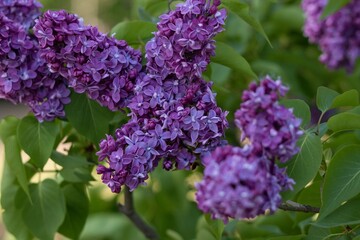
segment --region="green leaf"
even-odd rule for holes
[[[325,217],[315,223],[317,225],[315,226],[326,227],[332,227],[350,225],[355,224],[359,224],[360,222],[360,215],[359,217],[360,209],[360,201],[359,197],[354,199],[350,200]]]
[[[261,25],[255,18],[250,15],[249,11],[249,7],[248,5],[237,0],[222,0],[222,4],[229,10],[236,14],[241,19],[247,23],[264,37],[269,44],[271,46],[272,46],[270,41]]]
[[[33,162],[37,167],[42,168],[45,164],[49,158],[53,149],[57,134],[59,133],[59,126],[54,122],[46,122],[40,123],[35,117],[31,116],[27,116],[20,121],[17,131],[17,136],[21,147],[30,157]]]
[[[116,240],[122,239],[127,240],[146,240],[145,236],[124,216],[118,213],[112,212],[103,212],[99,213],[94,213],[89,216],[83,231],[80,238],[82,240],[99,240],[97,239]],[[104,201],[101,202],[104,203]]]
[[[89,139],[94,143],[98,143],[103,138],[108,131],[109,127],[109,122],[113,119],[114,113],[104,107],[101,107],[98,103],[94,101],[89,99],[85,94],[81,94],[71,93],[71,104],[66,105],[65,109],[66,115],[72,125],[79,133],[83,135]]]
[[[155,24],[151,22],[140,21],[136,20],[138,21],[125,21],[121,22],[114,27],[111,31],[111,34],[115,34],[116,39],[126,40],[128,44],[133,45],[133,44],[137,44],[146,43],[149,39],[153,37],[153,31],[154,33],[157,29]]]
[[[166,234],[169,238],[171,240],[184,240],[178,232],[177,234],[177,232],[170,229],[169,228],[166,232]]]
[[[318,88],[316,98],[316,102],[317,106],[320,111],[325,112],[330,109],[336,97],[339,96],[339,93],[331,89],[322,86]]]
[[[331,234],[331,233],[330,229],[326,228],[322,228],[314,225],[311,225],[309,229],[307,237],[303,240],[322,240],[327,236]]]
[[[339,10],[350,2],[350,0],[329,0],[323,11],[321,18],[323,19],[331,15]]]
[[[65,155],[60,153],[56,151],[53,151],[50,157],[53,161],[64,168],[68,168],[73,169],[73,168],[84,167],[91,165],[90,164],[86,159],[85,157],[81,156]]]
[[[30,198],[28,183],[27,176],[25,170],[24,164],[22,162],[21,154],[21,150],[17,141],[16,136],[12,136],[7,138],[6,138],[4,143],[5,151],[5,160],[7,164],[9,167],[9,169],[16,178],[19,184],[28,197]]]
[[[287,191],[283,193],[283,198],[289,198],[293,196],[310,182],[316,175],[320,167],[321,162],[322,158],[322,146],[321,141],[319,136],[314,133],[310,132],[305,132],[301,138],[299,139],[300,147],[299,153],[296,155],[286,164],[288,176],[295,181],[294,190],[292,191]]]
[[[200,217],[197,224],[197,229],[196,240],[207,239],[209,239],[220,240],[224,229],[224,225],[222,221],[218,220],[214,220],[210,219],[210,216],[206,215]]]
[[[301,191],[297,199],[297,202],[302,204],[309,205],[316,207],[320,207],[321,205],[321,192],[320,192],[323,182],[321,181],[315,181],[309,186],[308,186]]]
[[[17,182],[16,176],[11,170],[5,161],[2,177],[1,184],[1,206],[4,211],[2,213],[2,218],[7,230],[14,235],[17,239],[28,240],[33,239],[29,230],[26,226],[21,216],[21,209],[17,208],[14,202],[15,197],[18,191],[22,191],[22,190]],[[27,199],[26,195],[24,198]]]
[[[65,218],[66,210],[65,200],[64,195],[59,186],[54,180],[50,179],[46,179],[38,184],[34,184],[30,185],[30,192],[31,198],[33,201],[32,205],[28,200],[23,203],[23,212],[22,216],[25,223],[32,233],[37,237],[43,240],[52,240],[57,230],[60,226]]]
[[[236,71],[244,74],[255,79],[257,79],[257,78],[256,74],[252,71],[251,67],[245,58],[244,58],[234,49],[230,46],[226,44],[221,42],[217,42],[216,45],[216,55],[211,58],[212,62],[220,64],[228,67]]]
[[[346,201],[360,193],[360,146],[356,145],[352,145],[343,148],[336,153],[330,163],[327,170],[324,182],[322,200],[323,198],[323,205],[320,212],[319,221],[323,219],[332,212],[336,209],[345,201]]]
[[[328,120],[327,125],[329,129],[335,132],[349,130],[360,129],[360,115],[352,112],[344,112],[333,116]]]
[[[280,103],[286,107],[289,108],[293,108],[293,112],[295,116],[301,119],[302,119],[301,126],[304,127],[309,124],[311,118],[311,114],[309,106],[307,105],[305,101],[298,99],[285,99],[287,100],[282,100]]]
[[[283,236],[275,237],[267,238],[267,240],[300,240],[304,238],[304,235],[293,235],[289,236]]]
[[[5,118],[0,121],[0,138],[4,141],[9,137],[13,135],[16,135],[16,131],[18,126],[19,121],[17,118],[10,116]]]
[[[216,237],[217,239],[221,239],[222,234],[224,230],[224,226],[225,228],[223,221],[219,220],[217,220],[211,219],[210,215],[208,213],[206,216],[205,214],[205,219],[209,227],[209,228]]]
[[[339,95],[334,99],[330,108],[333,108],[347,106],[358,106],[359,104],[359,94],[357,90],[353,89],[345,92]]]
[[[74,183],[88,183],[89,181],[93,181],[94,179],[91,174],[91,169],[87,167],[84,167],[80,168],[73,168],[75,169],[69,168],[65,168],[60,171],[60,174],[66,181]]]
[[[66,215],[64,221],[59,229],[59,233],[63,234],[63,235],[72,239],[78,239],[85,225],[89,210],[89,200],[85,190],[85,186],[82,184],[66,184],[61,188],[65,197],[66,203]]]

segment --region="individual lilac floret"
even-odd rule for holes
[[[133,87],[137,76],[141,69],[141,53],[129,47],[125,41],[116,39],[99,32],[96,27],[88,26],[84,26],[82,22],[76,15],[70,14],[63,10],[58,11],[48,11],[36,21],[34,28],[34,33],[39,42],[41,55],[45,58],[52,72],[58,72],[69,81],[69,86],[73,88],[77,93],[87,93],[88,96],[111,110],[118,110],[126,106],[128,102],[133,96]]]
[[[188,0],[183,3],[178,4],[176,9],[160,16],[160,21],[157,25],[158,30],[155,34],[154,38],[146,44],[146,55],[148,72],[161,80],[165,78],[170,74],[175,74],[180,80],[185,76],[191,78],[194,76],[201,77],[202,72],[205,70],[210,61],[210,57],[215,54],[215,45],[212,39],[215,35],[222,31],[224,23],[226,17],[226,13],[224,9],[218,10],[218,6],[220,5],[220,1],[213,1],[212,7],[209,0]]]
[[[335,13],[323,19],[320,18],[328,0],[303,0],[302,7],[306,16],[306,20],[304,28],[304,34],[309,38],[310,42],[318,44],[322,52],[320,60],[330,68],[333,69],[337,69],[343,67],[349,72],[352,72],[355,64],[360,55],[360,35],[358,29],[360,29],[360,0],[353,0],[348,4]]]
[[[27,30],[34,24],[34,20],[41,14],[40,10],[42,7],[41,3],[35,0],[0,0],[0,12],[2,13],[8,18],[18,23]]]
[[[268,75],[258,84],[254,82],[250,84],[249,89],[243,92],[242,98],[243,102],[235,114],[235,122],[241,131],[242,140],[248,138],[255,149],[264,153],[268,159],[277,159],[284,163],[299,151],[296,145],[298,139],[302,134],[300,128],[301,120],[295,117],[291,109],[289,109],[279,104],[279,97],[284,96],[288,90],[279,80],[274,81]]]
[[[199,78],[191,79],[179,79],[170,77],[160,84],[154,79],[145,74],[140,74],[135,86],[135,96],[128,105],[131,111],[131,120],[116,131],[116,138],[109,137],[101,142],[98,154],[100,162],[106,159],[108,166],[99,166],[98,173],[102,175],[103,182],[107,184],[113,192],[120,192],[121,186],[126,185],[132,190],[147,179],[150,172],[163,160],[163,169],[170,170],[175,168],[190,170],[194,165],[197,158],[211,151],[216,147],[223,144],[222,138],[227,125],[226,116],[227,112],[223,112],[216,104],[214,95],[211,91],[210,84]]]
[[[30,107],[39,121],[50,121],[57,117],[64,117],[64,105],[70,103],[70,91],[67,89],[65,79],[55,73],[51,73],[48,69],[46,64],[40,57],[38,51],[38,46],[37,42],[29,36],[24,28],[20,24],[15,22],[0,14],[0,98],[16,103],[24,103]]]
[[[204,158],[205,167],[203,180],[195,186],[197,190],[196,195],[198,206],[203,212],[211,214],[212,218],[223,220],[226,224],[229,218],[238,219],[253,218],[260,214],[264,214],[266,210],[275,211],[281,202],[280,192],[292,186],[293,181],[280,171],[275,165],[271,166],[270,161],[263,156],[255,154],[254,150],[251,145],[247,145],[243,148],[228,146],[218,147],[209,155]],[[282,186],[282,182],[289,183],[287,186]],[[277,176],[281,175],[281,183]]]

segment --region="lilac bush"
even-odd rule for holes
[[[360,0],[353,0],[348,4],[335,13],[323,19],[320,18],[328,0],[303,0],[302,7],[306,16],[306,20],[304,28],[304,34],[309,38],[310,42],[318,44],[322,52],[320,60],[330,68],[332,69],[336,69],[344,67],[348,72],[352,72],[356,61],[360,55],[360,35],[358,31],[360,27]]]
[[[136,77],[141,70],[141,55],[140,51],[132,49],[125,41],[116,39],[108,36],[98,31],[97,27],[85,26],[82,21],[74,14],[70,14],[63,10],[58,11],[46,11],[36,22],[34,29],[34,33],[39,42],[40,48],[40,55],[46,60],[51,71],[58,73],[68,80],[68,85],[78,93],[86,93],[92,99],[96,100],[102,105],[114,111],[125,107],[133,95],[133,90]]]

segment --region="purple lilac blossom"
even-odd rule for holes
[[[69,87],[71,87],[78,93],[86,93],[92,99],[96,100],[102,105],[114,111],[125,107],[133,95],[133,90],[135,81],[138,74],[141,70],[141,53],[129,47],[124,40],[117,40],[98,31],[97,27],[85,26],[83,23],[76,15],[68,13],[63,10],[58,11],[47,11],[36,22],[34,29],[34,33],[39,42],[41,56],[45,58],[52,72],[56,72],[68,80]]]
[[[108,185],[113,192],[119,192],[124,184],[129,187],[131,191],[148,178],[148,174],[163,160],[163,166],[164,170],[181,169],[191,169],[195,164],[197,157],[207,154],[218,146],[225,144],[223,138],[224,132],[228,125],[226,118],[227,113],[217,106],[211,84],[204,81],[200,76],[209,62],[210,56],[214,54],[214,41],[210,39],[221,31],[225,16],[225,10],[218,11],[217,8],[220,3],[216,0],[211,7],[209,1],[198,1],[188,0],[183,4],[179,4],[175,10],[163,15],[158,26],[159,31],[155,35],[155,37],[146,44],[147,71],[138,75],[134,88],[134,96],[129,102],[128,106],[131,110],[129,122],[116,131],[115,137],[109,136],[100,143],[99,161],[106,161],[108,166],[99,165],[97,173],[102,174],[102,181]],[[188,47],[180,43],[192,42]]]
[[[299,149],[296,145],[298,139],[302,134],[300,128],[301,120],[295,117],[291,109],[287,108],[278,103],[279,98],[285,95],[288,90],[279,80],[274,81],[268,75],[258,84],[254,82],[250,84],[249,89],[243,92],[242,98],[243,102],[235,114],[235,122],[237,126],[241,131],[242,140],[248,138],[253,146],[260,151],[268,158],[274,160],[278,159],[282,162],[288,161],[291,157],[297,153]]]
[[[41,12],[40,10],[42,7],[41,3],[35,0],[0,0],[0,12],[4,14],[4,16],[5,16],[11,20],[18,23],[27,30],[34,24],[34,20],[39,16],[40,16]]]
[[[20,24],[9,19],[0,13],[0,98],[16,103],[24,103],[30,107],[39,121],[50,121],[57,117],[64,117],[64,105],[70,103],[70,92],[67,88],[65,79],[56,74],[49,71],[45,62],[39,56],[37,41],[27,34],[27,30]]]
[[[211,84],[199,78],[178,80],[170,77],[161,85],[154,79],[142,72],[135,86],[136,95],[129,104],[131,120],[116,131],[115,138],[109,136],[100,143],[100,150],[98,154],[100,162],[106,159],[108,167],[100,165],[97,172],[102,175],[103,182],[107,184],[113,192],[119,192],[122,185],[127,185],[132,191],[147,179],[150,172],[163,160],[163,168],[167,170],[178,169],[190,170],[195,162],[197,156],[205,154],[224,143],[222,139],[224,132],[228,125],[226,118],[227,112],[222,111],[216,104],[214,95],[211,91]]]
[[[291,188],[294,182],[286,176],[282,170],[272,163],[263,155],[258,155],[255,149],[250,145],[246,145],[243,148],[230,146],[224,146],[216,148],[212,153],[204,158],[205,167],[203,180],[196,184],[196,199],[199,207],[203,212],[211,214],[212,218],[220,219],[227,223],[229,218],[239,219],[248,218],[253,218],[260,214],[264,214],[266,210],[275,211],[281,202],[280,192]]]
[[[171,74],[175,74],[178,79],[182,79],[185,76],[191,78],[195,76],[200,78],[202,73],[206,68],[210,61],[210,57],[215,54],[215,42],[212,38],[223,30],[224,21],[226,17],[226,13],[225,9],[218,10],[218,6],[220,5],[220,1],[214,1],[212,7],[209,0],[188,0],[183,3],[177,5],[176,9],[160,16],[160,21],[157,25],[158,30],[155,34],[154,38],[149,41],[146,45],[146,53],[147,65],[149,74],[161,79],[162,80]]]
[[[360,55],[360,35],[359,31],[360,27],[360,0],[353,0],[348,4],[335,13],[323,19],[320,18],[328,0],[303,0],[302,7],[306,16],[306,20],[304,28],[304,34],[309,38],[310,42],[318,44],[322,52],[322,53],[319,59],[331,69],[337,69],[343,67],[349,72],[352,72],[357,59]]]

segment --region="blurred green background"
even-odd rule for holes
[[[353,73],[349,75],[343,70],[330,71],[318,61],[320,52],[316,46],[309,44],[307,39],[303,36],[302,29],[304,19],[299,0],[239,0],[249,4],[251,15],[260,21],[271,42],[271,47],[263,36],[233,14],[229,14],[226,24],[226,30],[215,38],[230,45],[248,61],[256,74],[260,77],[268,74],[273,77],[279,77],[291,88],[289,98],[300,98],[313,105],[317,87],[326,86],[341,92],[354,88],[360,90],[360,67]],[[135,191],[136,208],[159,232],[163,239],[175,239],[179,233],[185,240],[194,238],[196,231],[196,225],[201,214],[193,200],[193,182],[201,178],[200,171],[190,172],[174,172],[154,171],[147,186]],[[167,11],[167,0],[64,0],[60,1],[48,0],[40,0],[46,9],[65,9],[82,17],[86,23],[97,26],[104,32],[110,32],[111,28],[121,21],[140,19],[144,21],[157,21],[157,17],[162,13]],[[81,239],[141,239],[145,239],[125,217],[118,213],[115,202],[122,200],[122,195],[117,196],[111,193],[109,189],[101,184],[98,178],[88,189],[91,201],[90,214]],[[213,88],[217,93],[217,100],[220,106],[229,111],[229,119],[231,126],[234,111],[239,107],[242,92],[253,79],[245,74],[212,62],[206,75],[214,82]],[[285,227],[290,225],[295,226],[297,220],[290,214],[283,212],[263,221],[283,222],[288,224],[276,230],[277,234],[292,234],[300,231],[298,227]],[[26,110],[22,107],[9,108],[9,104],[2,101],[0,105],[0,117],[12,114],[20,116],[25,114]],[[236,129],[232,127],[227,131],[227,138],[230,143],[238,144]],[[226,230],[230,232],[239,227],[244,228],[246,222],[235,224],[230,224]],[[13,239],[2,230],[2,239]],[[246,239],[246,234],[253,234],[250,228],[242,239]],[[4,149],[0,146],[1,156]],[[57,239],[65,239],[59,235]]]

